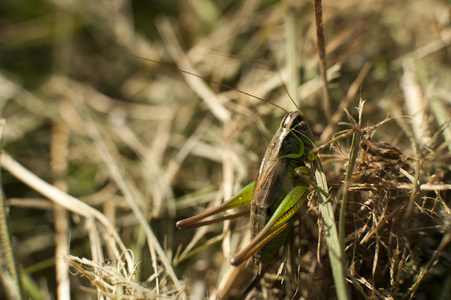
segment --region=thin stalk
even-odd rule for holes
[[[9,275],[14,283],[14,288],[11,286],[5,286],[5,290],[8,289],[10,297],[17,299],[22,299],[22,289],[17,270],[14,256],[11,243],[10,238],[9,230],[7,222],[7,215],[5,202],[5,198],[2,189],[0,192],[0,240],[1,246],[4,252],[4,257],[6,261],[6,264]],[[0,146],[3,146],[3,135],[5,124],[5,119],[0,119]],[[2,182],[1,173],[0,171],[0,182]],[[0,156],[3,152],[1,149]],[[4,279],[3,281],[5,284],[6,282]]]
[[[330,121],[332,113],[331,110],[331,97],[330,92],[328,87],[327,72],[327,67],[325,45],[324,30],[322,16],[322,0],[314,0],[315,21],[316,25],[317,41],[318,52],[320,69],[321,77],[323,82],[324,102],[325,110],[328,121]]]

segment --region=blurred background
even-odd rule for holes
[[[34,174],[101,212],[115,226],[113,231],[92,212],[71,198],[61,208],[62,198],[46,197],[24,183],[23,173],[14,176],[3,161],[3,186],[13,253],[23,284],[23,297],[32,299],[97,298],[96,290],[89,281],[99,266],[108,267],[111,274],[102,279],[118,289],[131,289],[127,281],[144,284],[145,290],[135,287],[135,297],[162,295],[175,298],[183,285],[194,298],[220,294],[222,279],[230,270],[228,259],[241,238],[238,234],[231,237],[227,226],[216,225],[197,231],[179,232],[175,227],[175,221],[202,212],[207,204],[216,205],[255,178],[265,149],[286,111],[296,110],[288,95],[298,104],[319,141],[327,141],[333,133],[350,127],[339,123],[347,120],[345,108],[355,117],[359,98],[366,100],[362,125],[376,124],[388,116],[396,118],[377,131],[373,139],[388,142],[400,148],[405,155],[416,155],[403,126],[411,126],[411,133],[426,146],[436,132],[444,132],[437,142],[442,146],[437,153],[449,153],[451,88],[451,9],[449,0],[369,1],[323,1],[329,84],[332,96],[332,117],[324,109],[316,46],[316,35],[312,1],[218,1],[200,0],[178,1],[0,1],[0,116],[6,120],[3,138],[3,150]],[[283,109],[180,71],[176,68],[222,83],[275,103]],[[8,295],[9,271],[5,251],[0,262],[4,290],[0,289],[0,299]],[[208,240],[212,245],[186,257],[187,244],[199,241],[203,245]],[[88,263],[62,257],[69,255],[88,258]],[[119,239],[133,255],[127,260]],[[329,166],[330,172],[343,170],[343,166]],[[105,285],[104,289],[111,294],[115,289]],[[450,161],[438,161],[440,168]],[[415,121],[407,121],[406,115],[414,117]],[[245,227],[246,219],[236,226]],[[69,264],[73,274],[67,273]]]

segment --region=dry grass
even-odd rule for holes
[[[319,143],[327,141],[337,132],[351,128],[345,109],[356,119],[359,98],[365,99],[359,156],[350,183],[344,221],[349,288],[353,299],[405,299],[414,295],[419,299],[447,299],[451,297],[451,192],[451,142],[450,114],[451,92],[451,13],[449,1],[324,1],[323,6],[332,106],[330,119],[326,115],[323,105],[311,1],[219,2],[197,0],[173,2],[158,1],[4,2],[0,5],[0,83],[1,115],[6,121],[3,137],[2,178],[10,234],[2,232],[0,298],[15,298],[14,276],[22,278],[22,297],[35,299],[116,297],[129,298],[238,298],[255,271],[252,265],[231,268],[228,260],[248,234],[246,218],[193,231],[176,231],[174,222],[205,210],[206,205],[214,206],[256,177],[263,153],[285,112],[271,105],[165,66],[135,58],[150,58],[243,90],[290,110],[295,110],[282,85],[283,81],[311,125]],[[270,299],[288,297],[311,299],[332,299],[335,293],[316,195],[312,194],[295,227],[294,246],[299,269],[276,277],[279,262],[268,273],[263,284],[247,296]],[[346,138],[339,146],[321,155],[334,199],[342,199],[350,141]],[[333,203],[338,221],[341,200]],[[299,275],[299,283],[293,283],[290,273]],[[13,257],[21,271],[15,276]]]

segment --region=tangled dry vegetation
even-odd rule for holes
[[[350,181],[345,178],[350,156],[350,138],[338,142],[321,154],[330,188],[337,223],[344,193],[348,195],[344,219],[348,287],[352,299],[449,299],[451,295],[451,132],[450,123],[451,89],[451,21],[449,0],[359,1],[323,1],[329,83],[332,99],[330,116],[324,108],[319,72],[312,1],[137,1],[105,1],[1,2],[0,7],[0,94],[3,123],[2,181],[8,228],[1,227],[0,298],[81,299],[101,297],[129,299],[212,298],[238,299],[255,271],[252,264],[232,268],[228,260],[248,236],[247,217],[182,233],[175,229],[175,222],[216,205],[256,177],[263,152],[285,112],[271,105],[161,64],[148,62],[137,57],[150,58],[248,92],[290,110],[295,110],[282,83],[302,110],[320,144],[331,139],[335,133],[353,128],[352,119],[358,120],[358,99],[364,99],[358,155]],[[258,299],[332,299],[336,297],[319,206],[313,189],[293,228],[293,237],[289,249],[296,264],[290,266],[287,249],[267,273],[263,281],[246,297]]]

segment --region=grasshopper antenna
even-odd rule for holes
[[[289,98],[296,108],[297,110],[301,115],[303,118],[303,114],[300,108],[294,100],[289,92],[289,91],[286,85],[281,76],[280,72],[278,71],[277,73],[283,87],[285,91]]]
[[[275,68],[277,72],[276,72],[280,82],[285,92],[293,104],[296,108],[299,113],[303,116],[303,114],[300,108],[297,104],[296,102],[291,95],[285,82],[283,78],[280,70],[273,55],[270,55],[270,61],[272,61],[272,63],[270,64],[262,62],[256,62],[259,64],[270,67],[271,68]],[[266,102],[268,101],[266,100],[265,100]],[[285,112],[287,112],[286,109]]]
[[[223,83],[214,81],[214,80],[207,79],[197,74],[181,69],[169,64],[155,60],[147,58],[145,58],[137,56],[133,56],[134,58],[159,64],[177,71],[197,77],[211,83],[216,84],[225,88],[232,90],[234,90],[247,96],[253,98],[262,102],[267,103],[279,109],[280,109],[286,113],[288,113],[289,112],[280,106],[270,101],[257,96],[251,94],[242,90],[238,89]]]

